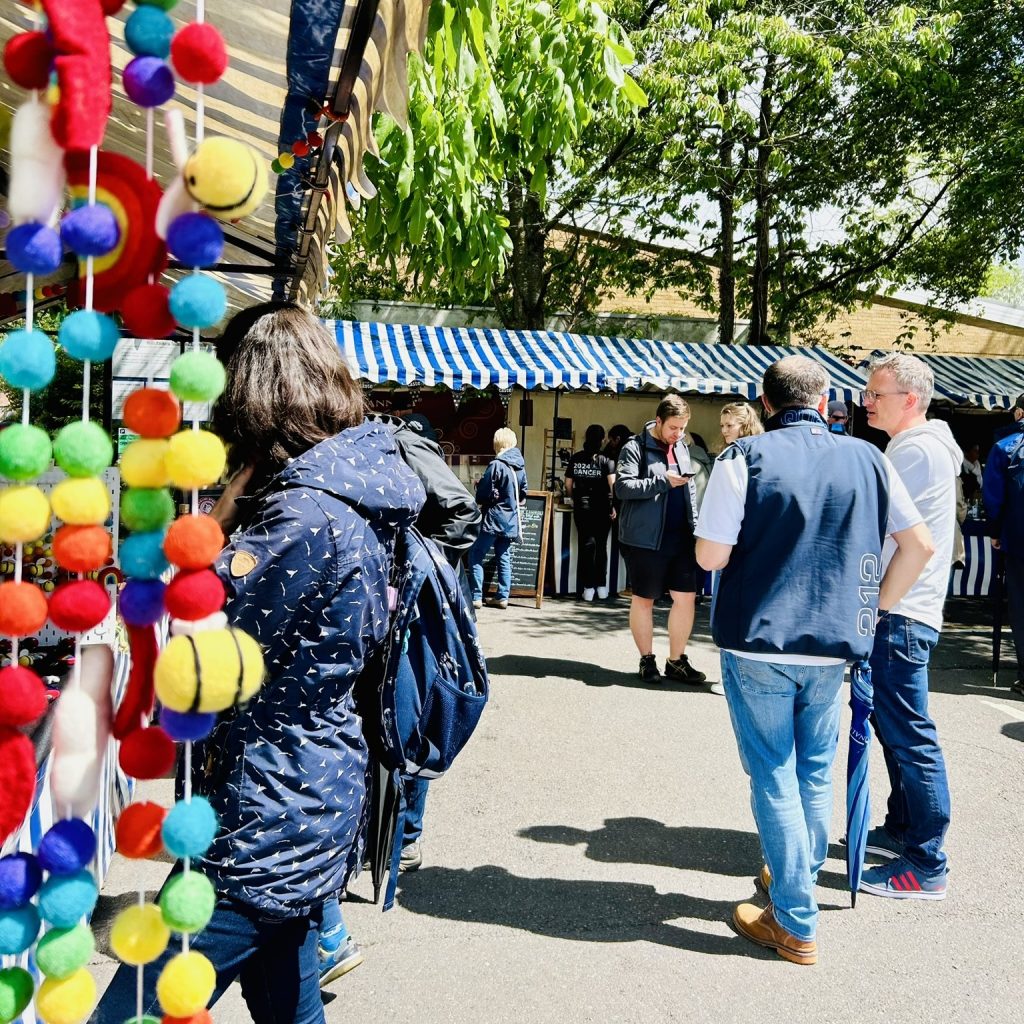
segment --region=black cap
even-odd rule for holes
[[[437,435],[429,420],[423,414],[417,413],[411,413],[402,417],[407,426],[421,435],[432,441],[437,441]]]

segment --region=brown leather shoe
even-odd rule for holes
[[[789,933],[775,920],[773,907],[770,903],[764,910],[751,903],[741,903],[736,907],[733,917],[734,927],[742,936],[759,945],[775,950],[779,956],[791,962],[802,965],[814,965],[817,961],[817,949],[815,941],[801,940]]]
[[[766,896],[770,894],[771,875],[767,865],[763,865],[758,875],[754,881],[755,887]]]

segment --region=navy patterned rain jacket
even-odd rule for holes
[[[367,753],[352,689],[369,651],[383,639],[387,625],[389,560],[385,551],[398,529],[412,524],[425,498],[421,483],[401,459],[388,428],[366,423],[321,443],[291,463],[250,500],[243,499],[243,522],[215,567],[228,590],[227,616],[262,643],[268,674],[262,690],[246,707],[226,716],[196,754],[193,775],[196,791],[208,797],[220,819],[220,830],[202,865],[219,892],[274,916],[301,915],[341,890],[362,852],[356,848],[364,806]]]

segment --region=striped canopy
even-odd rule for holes
[[[988,410],[1011,409],[1018,396],[1024,392],[1024,361],[1006,358],[936,355],[914,353],[932,368],[935,378],[935,394],[937,399],[944,399],[956,405],[971,405]]]

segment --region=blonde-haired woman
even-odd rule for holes
[[[720,428],[725,448],[739,438],[761,434],[764,429],[756,410],[750,405],[746,403],[731,403],[722,408],[720,416]]]
[[[474,607],[481,607],[483,600],[484,574],[482,562],[493,545],[497,567],[497,596],[488,603],[493,607],[507,608],[511,586],[511,544],[521,536],[520,506],[525,500],[527,485],[524,459],[517,445],[517,437],[511,429],[504,427],[495,432],[493,441],[496,457],[488,466],[476,489],[476,499],[482,514],[481,531],[469,552],[468,563]]]

